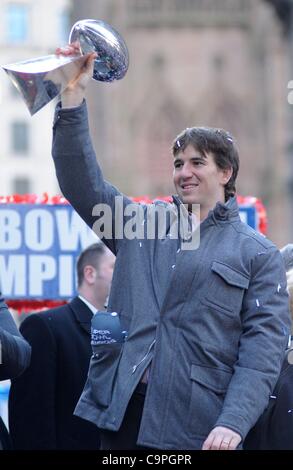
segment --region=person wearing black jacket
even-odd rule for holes
[[[281,372],[273,392],[271,396],[267,407],[247,436],[243,446],[245,450],[293,450],[293,350],[292,335],[291,341],[284,359]],[[293,243],[280,250],[283,257],[286,268],[293,266]],[[288,290],[290,297],[290,304],[291,316],[293,316],[293,271],[291,268],[287,273]]]
[[[257,422],[255,426],[251,429],[246,438],[243,446],[244,450],[293,450],[293,365],[288,362],[286,357],[280,375],[274,390],[270,398],[268,406]]]
[[[56,449],[73,450],[98,450],[100,445],[99,431],[95,425],[73,415],[74,410],[86,380],[90,358],[92,353],[90,334],[92,316],[99,310],[103,310],[110,288],[115,257],[102,243],[95,243],[82,252],[77,263],[78,295],[69,303],[60,307],[29,315],[21,325],[20,330],[32,347],[31,365],[22,376],[12,381],[9,397],[9,425],[13,449],[38,450]]]
[[[5,380],[14,378],[18,376],[28,367],[30,360],[31,349],[29,345],[20,334],[14,321],[3,298],[0,293],[0,380]],[[11,447],[8,432],[3,421],[0,416],[0,449],[8,449]]]

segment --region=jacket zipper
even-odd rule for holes
[[[137,367],[146,359],[150,352],[156,340],[153,340],[153,341],[150,345],[148,349],[146,354],[143,357],[137,364],[133,366],[132,370],[132,374],[136,371]]]

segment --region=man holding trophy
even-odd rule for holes
[[[96,345],[91,360],[87,382],[74,413],[96,424],[99,428],[103,450],[126,449],[178,449],[228,450],[241,449],[243,440],[266,406],[279,374],[290,332],[289,310],[285,271],[280,253],[272,243],[240,221],[235,194],[239,159],[233,136],[220,129],[195,127],[184,130],[173,142],[174,165],[173,180],[177,194],[171,203],[153,203],[151,211],[159,206],[170,213],[185,214],[192,232],[200,235],[200,244],[187,250],[180,230],[173,235],[167,223],[164,237],[129,237],[118,227],[117,200],[122,201],[124,228],[133,210],[140,214],[139,224],[145,236],[150,222],[148,208],[135,204],[104,179],[91,143],[85,97],[87,85],[95,71],[100,52],[94,48],[86,50],[82,68],[61,93],[61,102],[57,105],[53,129],[53,156],[60,188],[73,207],[117,257],[108,306],[108,312],[117,312],[125,335]],[[57,55],[69,58],[80,54],[80,41],[57,50]],[[106,224],[105,213],[111,220],[112,233],[104,234],[102,226]],[[104,208],[104,224],[97,224],[98,210]],[[200,224],[193,225],[197,212],[200,204]]]

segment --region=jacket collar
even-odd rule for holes
[[[93,315],[91,311],[88,307],[79,297],[76,297],[68,304],[72,311],[74,315],[76,320],[85,331],[90,335],[91,331],[91,320]]]
[[[216,206],[211,210],[209,212],[207,218],[203,222],[207,223],[210,222],[215,222],[213,223],[228,221],[233,221],[239,220],[239,211],[236,196],[232,196],[226,203],[217,202]],[[182,203],[178,196],[174,195],[172,197],[175,205],[178,206],[182,204]]]
[[[239,219],[239,211],[236,196],[235,196],[233,197],[232,197],[225,203],[218,202],[213,210],[209,212],[208,217],[211,216],[215,218],[215,220],[220,222],[223,221],[230,221],[234,220]]]

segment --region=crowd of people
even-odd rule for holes
[[[3,359],[0,370],[2,378],[12,378],[9,406],[9,422],[13,449],[99,449],[103,450],[170,449],[216,450],[293,448],[290,437],[291,399],[290,388],[292,369],[286,354],[290,346],[291,324],[286,274],[293,266],[292,245],[286,246],[281,253],[272,242],[241,222],[235,194],[239,163],[239,157],[234,137],[222,129],[195,127],[184,129],[173,141],[173,181],[176,192],[171,202],[155,202],[149,207],[135,203],[104,179],[91,142],[85,96],[87,85],[92,75],[96,53],[89,53],[83,68],[62,94],[55,111],[52,153],[59,185],[64,195],[89,226],[93,228],[103,243],[92,246],[82,253],[77,264],[79,295],[66,306],[29,316],[22,324],[19,333],[11,321],[0,325]],[[72,44],[56,52],[66,56],[76,55],[78,44]],[[105,232],[105,223],[98,223],[106,212],[111,219],[111,231]],[[117,198],[123,202],[123,218],[117,218]],[[133,221],[133,211],[137,214],[132,230],[124,231]],[[103,216],[97,213],[96,207],[104,207]],[[140,226],[140,236],[130,236]],[[163,228],[158,213],[165,216]],[[9,314],[1,303],[5,316]],[[121,219],[123,227],[116,226]]]

